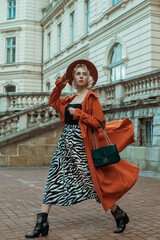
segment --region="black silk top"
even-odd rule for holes
[[[79,103],[76,104],[68,104],[65,109],[65,123],[68,124],[74,124],[78,125],[78,123],[79,119],[75,120],[73,120],[73,114],[72,116],[68,110],[69,107],[77,108],[82,109],[82,103],[79,104]]]

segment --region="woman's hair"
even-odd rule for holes
[[[86,65],[84,64],[77,64],[73,70],[72,75],[73,76],[72,87],[76,89],[76,85],[74,81],[74,76],[77,69],[81,67],[81,68],[85,69],[88,73],[88,84],[87,89],[91,89],[93,86],[94,82],[93,78],[90,74],[90,72]]]

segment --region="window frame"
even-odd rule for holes
[[[85,6],[86,10],[85,8],[85,13],[86,17],[85,15],[86,23],[86,25],[85,23],[86,27],[86,33],[89,33],[90,29],[89,27],[90,21],[90,0],[86,0],[85,2]]]
[[[70,14],[70,41],[72,44],[75,40],[75,11],[72,11]]]
[[[110,58],[110,64],[108,65],[109,73],[109,78],[110,82],[113,82],[124,79],[125,77],[125,71],[124,72],[123,74],[123,70],[125,70],[125,63],[124,65],[124,60],[122,58],[122,52],[123,48],[121,43],[115,43],[112,48]],[[121,47],[121,54],[120,58],[117,58],[121,60],[119,60],[113,63],[112,62],[111,64],[114,53],[114,50],[115,52],[118,45],[122,46]],[[117,78],[116,70],[118,70],[116,69],[120,68],[120,78]],[[114,71],[114,74],[112,74],[112,71]],[[114,79],[113,81],[112,77],[113,75]],[[116,51],[115,54],[117,54]]]
[[[10,20],[17,18],[16,17],[16,0],[8,0],[7,7],[7,19]],[[11,7],[10,5],[9,7],[9,3],[12,3]],[[10,12],[11,10],[11,14],[10,16]],[[15,6],[14,4],[15,2]]]
[[[46,86],[46,91],[49,92],[51,91],[51,86],[50,82],[47,82],[45,86]]]
[[[16,37],[9,37],[11,38],[6,38],[6,64],[12,64],[16,62]],[[12,43],[14,39],[15,41],[15,45],[11,44],[10,47],[7,42],[9,41],[7,40],[11,40]],[[8,51],[10,51],[9,56],[9,62],[8,59]]]
[[[9,84],[4,87],[4,92],[7,93],[12,92],[16,92],[16,86],[12,84]],[[13,88],[13,86],[15,91],[7,91],[7,88]]]
[[[47,42],[48,56],[48,60],[51,56],[51,32],[48,32],[47,35]]]
[[[61,22],[57,25],[58,29],[58,51],[60,52],[62,49],[62,22]]]
[[[151,147],[153,142],[153,117],[148,117],[144,118],[140,118],[138,119],[139,121],[139,144],[137,145],[142,146]],[[147,122],[150,122],[151,124],[149,137],[148,137],[147,133],[148,135],[147,131],[148,133],[147,126]],[[147,140],[151,139],[150,140],[150,141]]]

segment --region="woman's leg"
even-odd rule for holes
[[[51,206],[52,205],[43,204],[42,202],[41,209],[41,214],[42,212],[45,213],[49,214],[49,213]]]
[[[113,212],[117,209],[117,205],[115,203],[111,208],[112,213]]]
[[[34,238],[39,237],[40,234],[42,234],[42,236],[47,236],[48,234],[49,228],[49,224],[47,220],[48,216],[51,206],[52,205],[43,204],[42,202],[41,208],[41,212],[37,214],[37,220],[36,225],[32,232],[25,235],[26,238]]]

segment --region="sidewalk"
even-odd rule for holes
[[[123,233],[117,235],[113,233],[115,222],[110,212],[105,213],[101,205],[94,200],[85,201],[71,207],[52,206],[49,217],[50,230],[48,237],[40,237],[36,239],[51,240],[143,240],[156,240],[160,239],[160,228],[159,224],[160,218],[160,179],[148,177],[140,176],[135,186],[126,194],[122,198],[119,202],[119,205],[126,211],[130,218],[130,221]],[[32,231],[36,220],[36,214],[39,212],[49,168],[0,168],[0,240],[25,240],[24,234]]]

